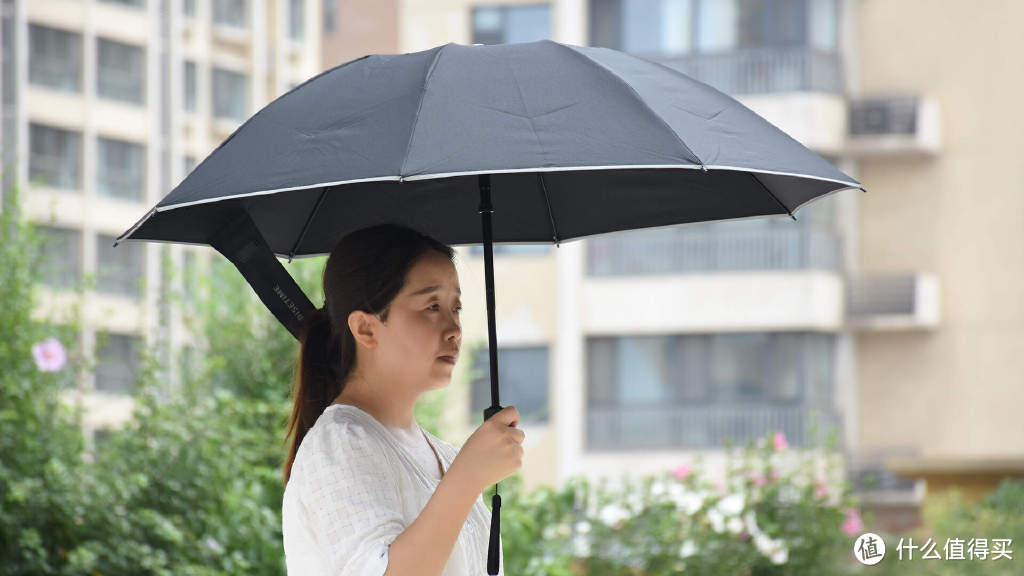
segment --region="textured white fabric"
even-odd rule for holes
[[[420,465],[426,474],[432,479],[439,482],[442,477],[438,462],[438,457],[426,438],[426,434],[414,419],[412,426],[408,429],[397,426],[385,426],[398,442],[406,447]]]
[[[387,568],[389,546],[419,515],[438,485],[437,460],[433,460],[434,476],[430,475],[406,445],[370,414],[352,405],[334,404],[328,407],[305,436],[298,449],[282,503],[282,529],[287,571],[290,576],[381,576]],[[485,576],[491,514],[480,494],[473,505],[441,576]],[[446,473],[459,450],[419,427],[439,457]],[[499,554],[499,575],[505,576],[502,550]]]

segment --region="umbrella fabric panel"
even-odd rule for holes
[[[515,45],[479,46],[446,45],[437,55],[437,62],[425,87],[422,107],[401,176],[538,168],[616,165],[691,165],[698,162],[680,141],[677,135],[642,103],[625,83],[591,60],[559,44],[548,41]]]
[[[165,206],[250,193],[357,179],[396,176],[407,149],[426,74],[438,48],[404,55],[372,55],[341,65],[311,79],[268,104],[234,132],[170,193],[157,206]]]
[[[799,174],[854,183],[852,179],[735,99],[666,66],[606,48],[563,46],[566,50],[579,52],[628,83],[648,107],[671,128],[704,165]]]

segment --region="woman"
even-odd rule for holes
[[[413,416],[414,405],[421,394],[448,385],[461,345],[460,290],[452,248],[416,231],[396,225],[381,225],[352,232],[337,243],[326,262],[322,280],[326,304],[305,319],[289,432],[295,436],[284,470],[283,539],[288,574],[306,576],[470,576],[485,575],[491,513],[483,503],[482,490],[521,469],[523,432],[516,428],[520,414],[510,405],[482,424],[459,449],[420,428]],[[505,563],[500,553],[500,575]]]

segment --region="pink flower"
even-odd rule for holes
[[[772,480],[775,480],[779,478],[779,472],[776,470],[772,469],[769,474],[768,478]]]
[[[763,486],[766,482],[766,477],[762,474],[751,474],[750,479],[754,482],[756,486]]]
[[[840,528],[849,536],[853,536],[859,534],[863,529],[863,524],[860,517],[859,512],[856,508],[847,508],[845,511],[845,519]]]
[[[673,475],[674,473],[675,478],[682,480],[686,479],[692,472],[691,468],[686,464],[682,464],[674,470]]]
[[[32,353],[38,369],[45,372],[52,372],[60,370],[66,362],[66,354],[61,344],[57,339],[51,337],[41,342],[36,344],[32,348]]]
[[[787,450],[789,446],[786,440],[785,434],[781,431],[776,431],[773,437],[773,446],[775,450],[780,452]]]
[[[744,542],[748,540],[750,536],[748,532],[744,531],[738,536],[739,540]]]
[[[719,495],[724,496],[726,493],[726,487],[725,483],[720,481],[716,485],[716,491]]]
[[[816,487],[815,492],[815,497],[819,498],[823,498],[827,496],[828,492],[826,484],[822,478],[818,477],[815,483]]]

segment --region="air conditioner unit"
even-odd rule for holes
[[[926,329],[938,326],[940,315],[939,282],[934,276],[917,272],[909,273],[864,276],[849,278],[846,285],[847,299],[847,320],[850,326],[859,330],[893,330]]]
[[[938,153],[941,145],[940,110],[937,102],[929,97],[911,96],[905,97],[867,98],[855,99],[849,102],[848,130],[846,147],[849,154],[854,156],[907,155],[933,155]]]

